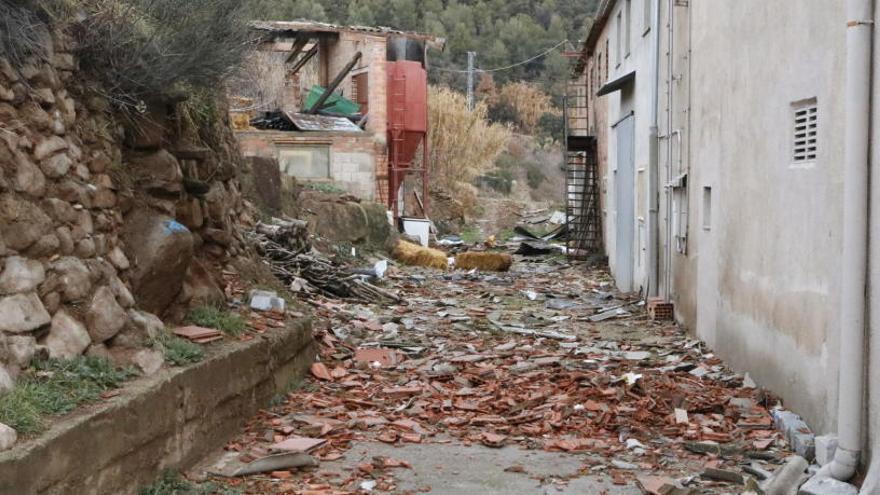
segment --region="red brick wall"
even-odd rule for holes
[[[356,134],[338,133],[263,131],[248,131],[235,133],[244,156],[254,156],[277,159],[279,147],[301,145],[328,145],[330,149],[330,178],[336,184],[361,198],[371,200],[377,197],[376,170],[384,166],[384,146],[377,143],[373,136],[367,133]]]

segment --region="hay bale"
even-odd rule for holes
[[[500,252],[465,252],[456,256],[456,268],[467,270],[476,269],[482,271],[495,271],[504,272],[509,270],[513,261],[511,254]]]
[[[398,243],[393,253],[394,258],[407,265],[427,267],[430,268],[444,269],[448,268],[448,258],[445,252],[435,249],[425,247],[401,240]]]
[[[251,117],[248,113],[234,112],[230,112],[230,115],[233,129],[237,131],[244,131],[250,129],[250,123]]]

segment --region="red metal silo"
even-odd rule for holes
[[[400,214],[398,200],[400,187],[407,174],[416,173],[421,174],[423,191],[422,201],[427,202],[428,179],[427,166],[428,94],[427,73],[422,63],[417,61],[403,60],[387,63],[388,79],[387,99],[388,103],[388,149],[389,205],[397,218]],[[414,161],[421,145],[423,153],[423,159],[419,169],[415,168]]]

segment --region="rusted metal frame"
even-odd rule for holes
[[[300,70],[318,53],[319,49],[318,42],[312,48],[301,57],[297,61],[291,69],[290,68],[289,74],[291,76],[295,74]]]
[[[422,210],[426,219],[429,219],[429,189],[428,185],[429,177],[429,166],[428,161],[429,157],[428,140],[428,131],[426,130],[423,140],[423,150],[422,173],[422,185],[424,202],[422,205]]]
[[[362,53],[358,51],[351,60],[336,76],[332,82],[318,100],[306,113],[311,114],[315,114],[323,106],[326,101],[340,85],[348,74],[351,72],[362,57]]]

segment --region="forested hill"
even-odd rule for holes
[[[467,51],[477,51],[477,67],[488,69],[505,66],[527,59],[566,39],[571,40],[570,50],[584,35],[599,0],[252,0],[251,15],[255,18],[278,20],[305,19],[335,23],[386,26],[398,29],[424,32],[447,38],[448,43],[445,52],[432,54],[432,80],[463,88],[463,75],[442,70],[466,68]],[[554,92],[565,77],[567,60],[557,51],[547,56],[514,69],[493,73],[496,83],[524,80],[541,83],[547,91]]]

